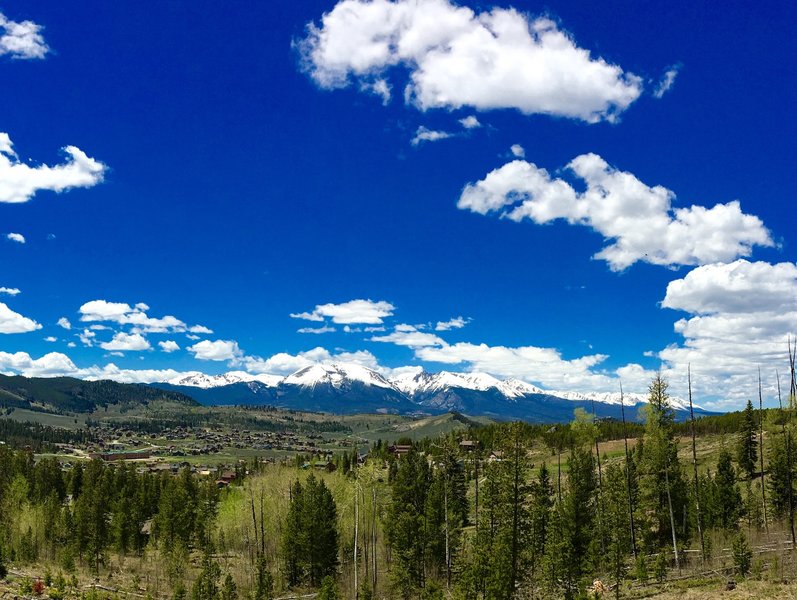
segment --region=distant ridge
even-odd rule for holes
[[[203,404],[271,405],[298,410],[313,410],[343,414],[374,412],[401,414],[436,414],[452,412],[503,419],[520,419],[533,422],[560,422],[572,419],[574,409],[580,407],[602,418],[621,418],[620,393],[588,393],[548,391],[516,379],[501,380],[485,373],[462,373],[443,371],[434,374],[423,371],[388,378],[362,365],[338,363],[311,365],[285,377],[232,372],[213,377],[200,373],[184,375],[152,386],[189,395]],[[626,418],[637,421],[639,408],[647,402],[646,396],[639,394],[624,394]],[[688,405],[678,398],[670,398],[677,419],[688,415]],[[694,411],[701,415],[710,413],[696,406]]]
[[[22,376],[14,376],[0,375],[0,407],[8,407],[59,412],[91,412],[106,405],[123,403],[144,404],[158,400],[166,400],[190,406],[198,404],[195,399],[178,391],[168,391],[140,384],[125,384],[108,380],[90,381],[67,377],[43,378],[30,378]]]

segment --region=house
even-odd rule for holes
[[[461,451],[471,452],[479,448],[479,442],[474,440],[463,440],[459,443],[459,447]]]
[[[503,456],[503,452],[501,451],[496,450],[491,452],[488,458],[488,462],[492,463],[499,462],[502,460]]]
[[[400,457],[405,455],[409,453],[412,449],[412,445],[393,445],[388,448],[390,453]]]

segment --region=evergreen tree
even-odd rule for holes
[[[675,515],[683,515],[687,501],[687,492],[678,457],[673,427],[674,418],[667,391],[668,383],[658,374],[651,384],[649,390],[649,403],[644,407],[646,420],[643,443],[639,448],[638,474],[640,481],[640,499],[636,506],[638,511],[637,522],[647,524],[644,534],[646,544],[651,552],[668,545],[672,546],[676,538],[685,539],[688,532],[675,527]]]
[[[221,570],[218,565],[212,558],[209,545],[205,550],[203,554],[200,573],[192,586],[191,600],[221,600],[218,584],[218,580],[221,574]]]
[[[756,471],[756,462],[758,457],[757,442],[757,425],[752,402],[748,399],[743,415],[743,419],[741,427],[741,434],[737,448],[737,460],[740,468],[746,475],[748,479],[752,479]]]
[[[392,550],[393,562],[391,567],[394,586],[404,598],[408,598],[425,585],[425,554],[428,533],[426,519],[426,505],[431,476],[427,460],[413,449],[398,461],[391,489],[391,501],[388,509],[387,538]]]
[[[742,511],[743,504],[741,495],[736,485],[736,474],[732,465],[730,453],[726,450],[722,450],[718,459],[717,470],[715,476],[716,496],[715,500],[718,511],[718,525],[727,530],[735,529]]]
[[[312,586],[318,586],[324,577],[335,573],[338,561],[337,509],[331,493],[324,482],[311,474],[303,485],[297,481],[291,488],[291,499],[282,540],[281,550],[289,585],[296,585],[307,579]]]

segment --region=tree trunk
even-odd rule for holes
[[[692,399],[691,382],[691,364],[688,367],[688,390],[690,410],[691,424],[692,450],[694,478],[695,492],[696,516],[697,525],[701,548],[701,561],[705,564],[705,546],[704,537],[702,529],[702,524],[700,504],[700,493],[696,454],[696,444],[695,423]]]

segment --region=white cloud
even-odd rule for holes
[[[94,344],[94,338],[96,338],[96,333],[89,329],[84,329],[78,336],[82,344],[87,347],[92,347]]]
[[[70,330],[72,326],[70,321],[65,317],[60,317],[57,322],[57,325],[63,328],[63,329]]]
[[[610,388],[613,392],[617,386],[617,377],[594,372],[593,368],[609,358],[602,354],[589,355],[570,360],[564,359],[556,349],[527,346],[517,347],[493,346],[463,342],[439,347],[428,347],[420,348],[415,351],[416,357],[425,361],[456,365],[461,363],[469,371],[486,372],[499,377],[513,377],[537,384],[550,389],[574,390]]]
[[[34,22],[27,20],[20,22],[15,22],[8,19],[0,12],[0,56],[7,55],[15,59],[43,59],[49,50],[41,33],[42,27]]]
[[[314,328],[311,327],[301,328],[297,330],[298,333],[307,334],[323,334],[337,331],[335,327],[324,325],[325,326]],[[351,328],[349,326],[345,326],[343,331],[351,332]]]
[[[17,288],[0,287],[0,294],[7,294],[5,295],[15,296],[21,293],[21,291]]]
[[[237,342],[229,340],[217,340],[213,341],[207,340],[203,340],[186,348],[193,353],[195,358],[200,360],[221,361],[237,361],[241,358],[242,354]]]
[[[14,353],[0,352],[0,371],[15,373],[31,377],[49,377],[75,374],[77,368],[69,357],[61,353],[54,352],[46,354],[38,359],[33,359],[27,352],[18,352]]]
[[[12,233],[14,232],[6,234],[6,238],[9,240],[18,243],[23,244],[27,243],[25,238],[22,234],[18,233]]]
[[[49,343],[52,343],[57,341],[57,338],[52,336],[49,336],[44,338],[44,342],[45,341]]]
[[[138,333],[128,334],[124,332],[118,332],[113,336],[112,341],[101,343],[100,347],[106,350],[113,351],[138,351],[149,350],[151,346],[147,339]]]
[[[192,334],[186,334],[186,338],[190,339],[191,340],[197,340],[201,339],[200,336]]]
[[[67,157],[67,162],[54,167],[44,165],[32,166],[20,161],[15,152],[11,141],[7,133],[0,132],[0,202],[11,203],[28,202],[39,190],[48,190],[59,192],[76,187],[91,187],[102,181],[107,168],[104,164],[89,157],[75,146],[66,146],[63,150]]]
[[[158,344],[162,351],[166,353],[170,353],[179,350],[180,346],[175,341],[171,340],[164,341],[159,341]]]
[[[689,317],[679,319],[673,327],[683,338],[683,343],[670,345],[657,353],[669,372],[680,371],[680,379],[684,380],[686,364],[692,366],[695,393],[713,397],[705,406],[719,409],[738,408],[746,398],[757,395],[757,368],[762,368],[765,398],[772,405],[776,403],[774,369],[780,369],[782,374],[787,368],[787,337],[797,335],[797,263],[774,264],[738,260],[728,264],[716,263],[695,268],[684,277],[669,283],[662,307],[688,312]]]
[[[411,145],[416,147],[422,143],[427,142],[433,142],[453,137],[454,134],[443,131],[430,130],[424,126],[420,126],[416,131],[415,135],[411,141]]]
[[[491,212],[518,222],[527,218],[540,225],[562,218],[569,223],[587,226],[600,233],[610,243],[593,257],[608,262],[612,270],[623,270],[638,261],[667,266],[696,265],[729,260],[750,254],[754,245],[774,246],[769,232],[758,217],[742,213],[738,200],[708,208],[696,205],[686,208],[672,208],[674,193],[661,186],[649,187],[630,173],[616,170],[594,153],[577,156],[567,168],[586,185],[586,191],[578,192],[565,180],[551,177],[546,170],[526,161],[515,160],[489,173],[483,180],[465,186],[458,203],[459,208],[485,215]]]
[[[458,329],[463,327],[470,322],[471,318],[466,318],[459,316],[451,319],[447,321],[441,322],[437,322],[435,329],[437,331],[445,331],[453,329]]]
[[[395,327],[395,331],[387,335],[370,337],[370,341],[377,342],[390,343],[411,348],[418,348],[430,346],[442,346],[447,343],[436,335],[420,331],[414,326],[405,324],[400,324]]]
[[[480,128],[482,125],[478,119],[474,115],[470,115],[459,120],[460,125],[461,124],[463,128],[467,129],[471,129]]]
[[[42,326],[37,322],[11,310],[5,303],[0,302],[0,333],[4,334],[21,333],[29,332],[41,329]]]
[[[364,81],[360,83],[360,90],[376,96],[380,98],[384,107],[390,103],[392,88],[388,82],[384,79],[379,78],[373,81]]]
[[[72,348],[76,347],[76,346],[75,342],[71,342],[71,341],[67,343],[67,347]]]
[[[680,69],[680,66],[673,66],[667,70],[662,78],[653,92],[654,98],[660,99],[671,89],[674,84]]]
[[[188,331],[195,334],[213,334],[214,332],[213,330],[201,325],[196,325],[189,327]]]
[[[151,308],[146,303],[138,303],[132,307],[128,303],[110,302],[103,300],[93,300],[82,305],[79,310],[82,322],[105,321],[113,322],[123,325],[131,325],[133,332],[144,333],[169,333],[190,331],[194,333],[214,333],[209,328],[199,325],[188,327],[184,322],[174,316],[168,315],[158,318],[148,316],[146,312]]]
[[[513,144],[510,149],[513,156],[517,158],[525,158],[525,150],[523,146],[519,144]]]
[[[382,324],[384,318],[392,316],[395,306],[385,301],[375,301],[363,299],[357,299],[339,304],[330,303],[316,306],[312,312],[292,313],[291,317],[310,321],[321,322],[328,318],[337,324],[366,324],[377,325]]]
[[[638,98],[642,90],[641,79],[577,46],[571,37],[547,17],[531,18],[513,9],[496,8],[477,14],[469,8],[456,6],[447,0],[341,0],[331,11],[323,15],[320,26],[309,23],[306,37],[297,43],[303,67],[320,87],[330,89],[386,80],[389,70],[407,69],[410,78],[404,93],[406,102],[422,110],[437,108],[455,109],[466,106],[481,110],[513,108],[527,114],[545,114],[569,117],[592,123],[604,120],[612,120]]]

